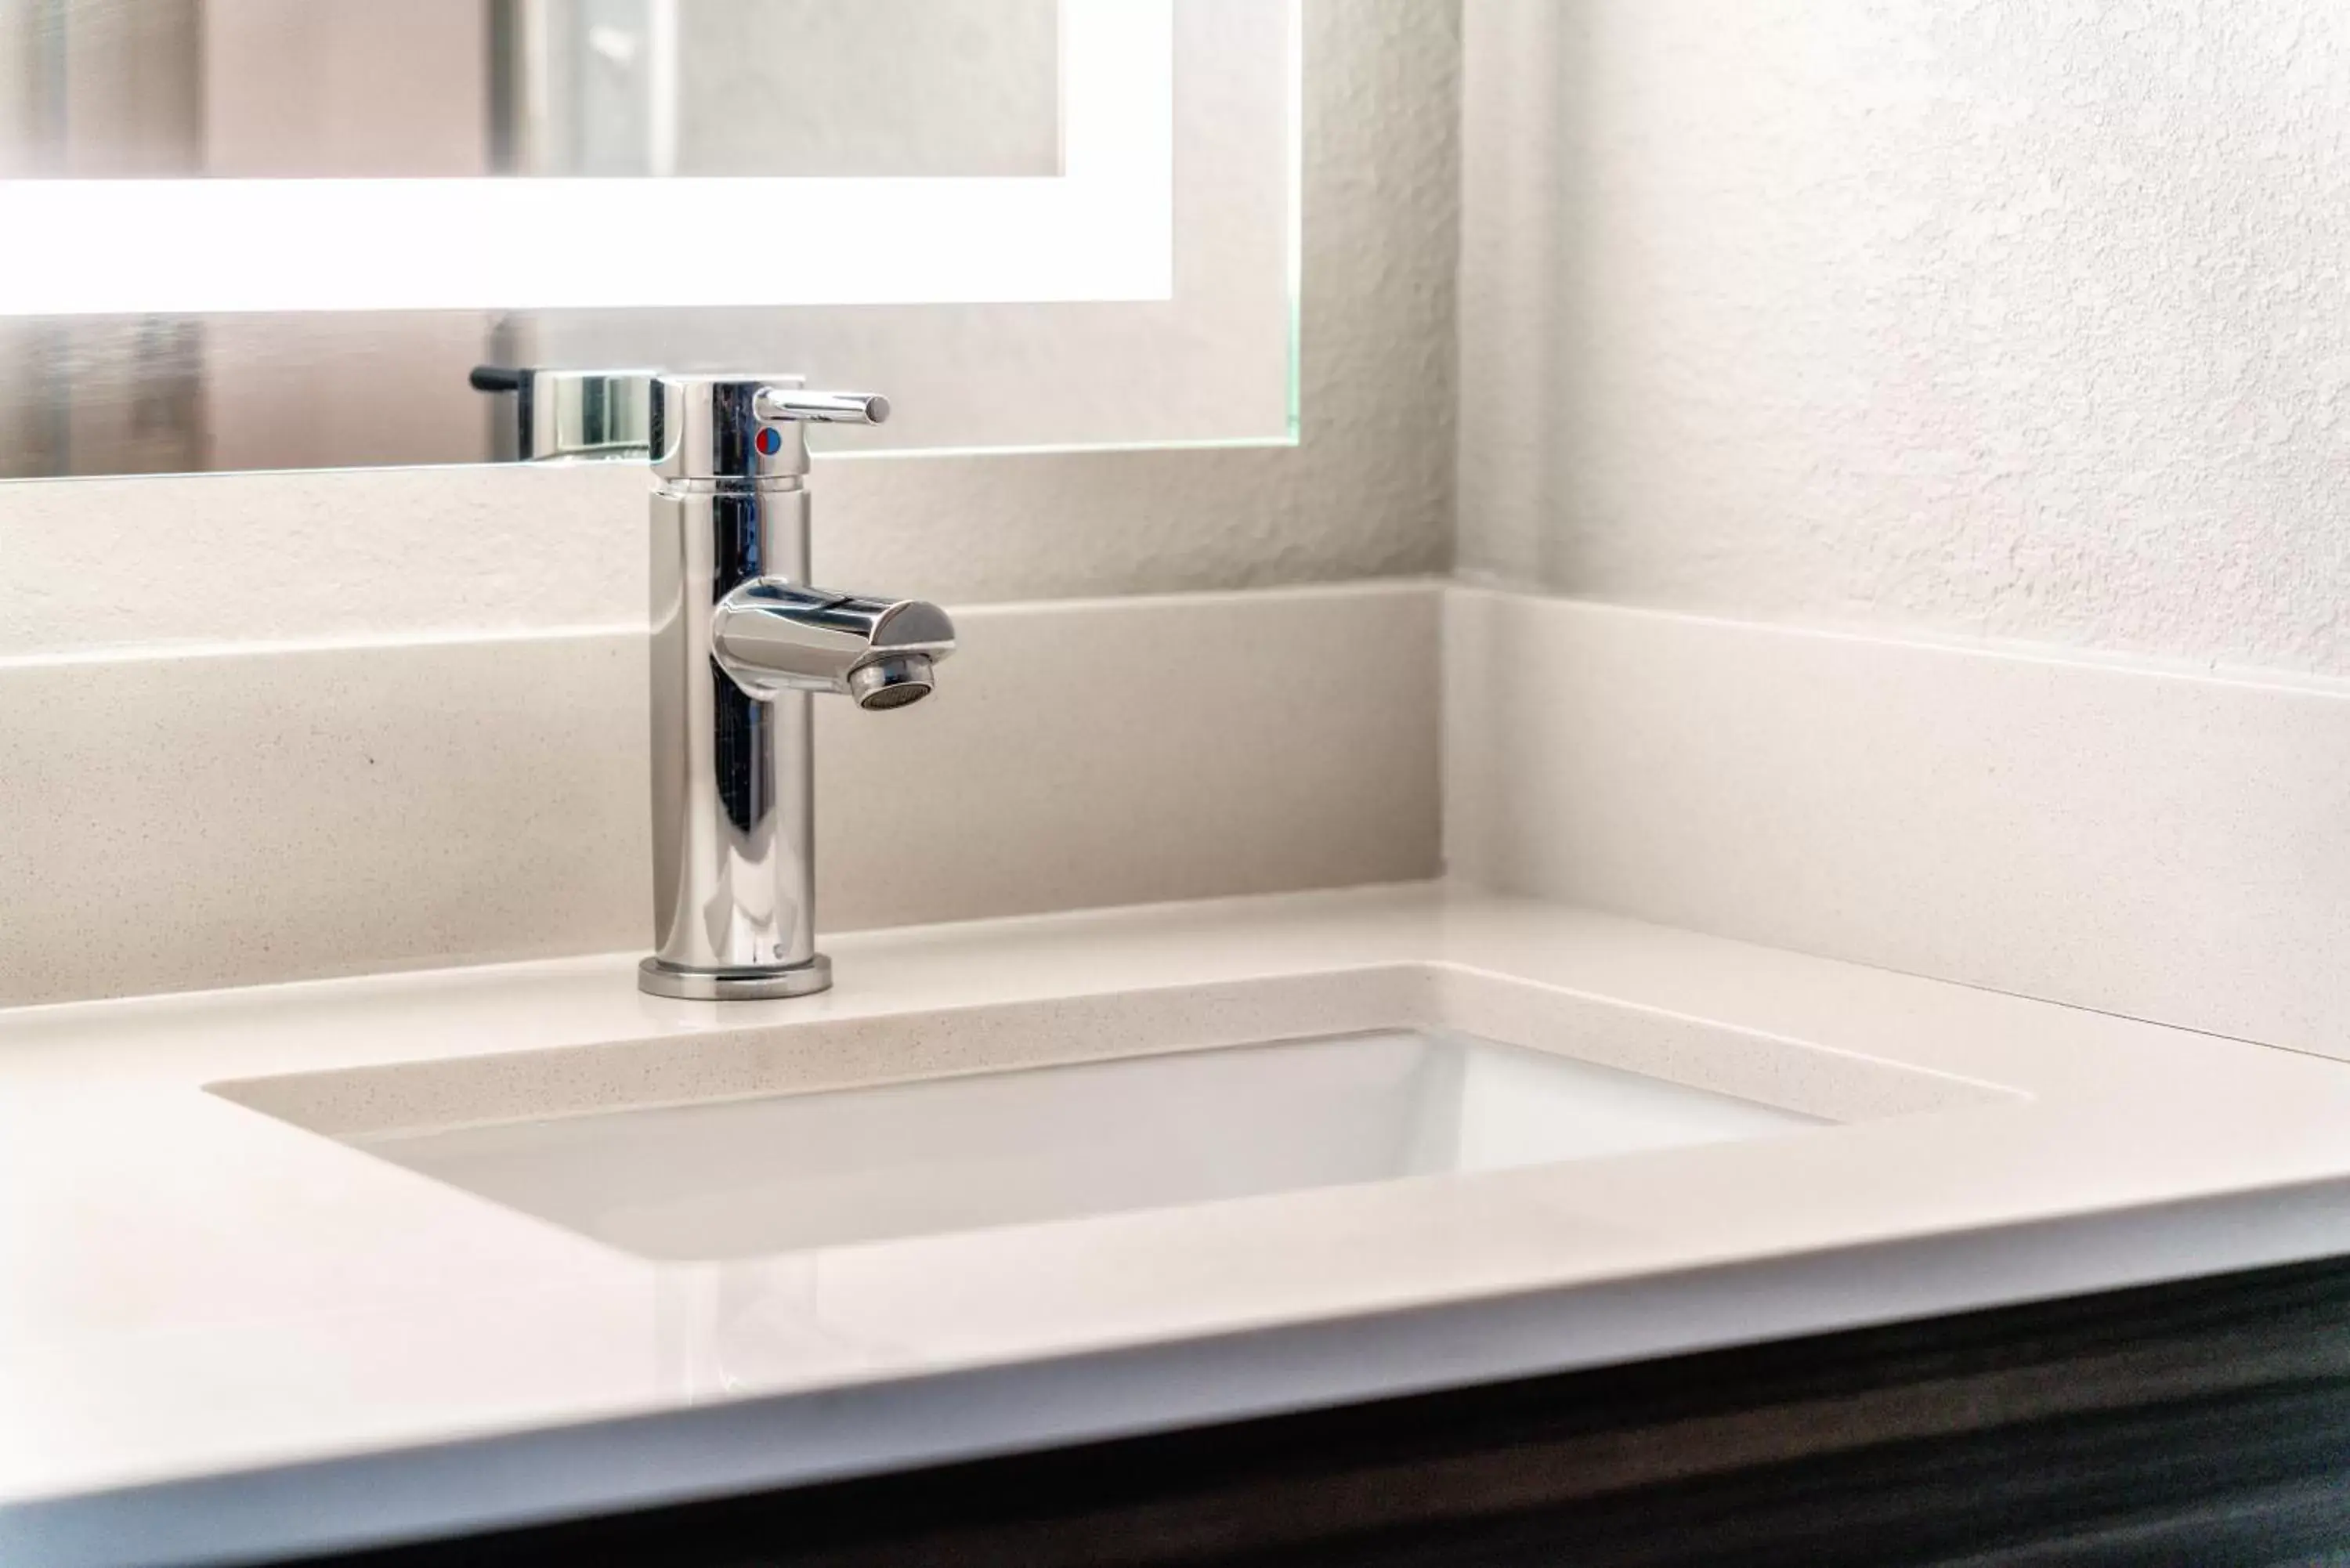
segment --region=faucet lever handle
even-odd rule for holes
[[[766,386],[760,389],[754,402],[755,417],[765,422],[796,421],[878,425],[886,421],[892,410],[884,395],[849,392],[813,392],[787,387]]]
[[[752,375],[685,373],[663,375],[653,380],[650,428],[654,472],[661,481],[738,480],[774,483],[805,476],[810,468],[805,431],[810,422],[880,424],[891,412],[889,400],[878,394],[804,390],[797,377],[778,373]]]

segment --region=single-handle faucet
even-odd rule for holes
[[[844,693],[867,711],[903,707],[931,693],[937,662],[955,650],[952,622],[935,604],[828,592],[810,587],[806,422],[881,423],[889,407],[879,395],[807,392],[795,377],[665,375],[651,383],[651,770],[656,951],[640,965],[639,987],[660,996],[712,1000],[786,997],[822,992],[831,984],[830,961],[815,949],[811,697]]]

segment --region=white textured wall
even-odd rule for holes
[[[1929,628],[2333,673],[2350,665],[2350,6],[2325,0],[1466,0],[1460,562],[1469,571],[1596,598],[1767,619]]]

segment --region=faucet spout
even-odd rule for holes
[[[906,706],[928,695],[935,685],[935,664],[955,651],[955,630],[946,612],[929,602],[847,595],[764,577],[743,583],[723,597],[712,610],[712,649],[721,668],[751,696],[766,699],[792,691],[849,695],[863,708],[877,711]]]

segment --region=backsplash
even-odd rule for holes
[[[2022,645],[1975,646],[1833,633],[1491,591],[1454,589],[1446,614],[1446,854],[1451,874],[1469,881],[1669,925],[2350,1058],[2350,682],[2315,678],[2226,679],[2145,659],[2094,659]]]
[[[0,664],[0,1005],[643,947],[651,936],[644,634],[588,632]],[[826,930],[1425,877],[1438,874],[1438,587],[1430,583],[956,609],[962,646],[935,701],[893,715],[817,704],[818,897]]]

